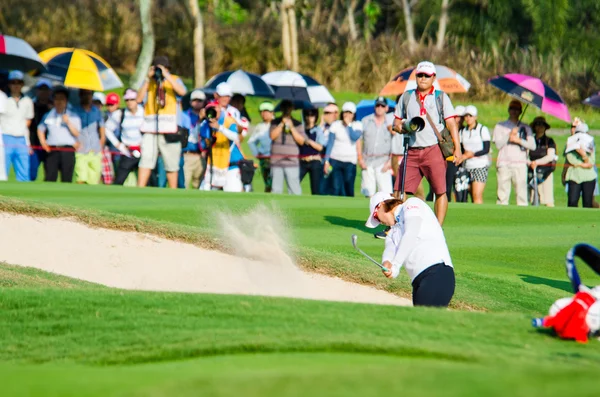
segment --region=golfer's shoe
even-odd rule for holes
[[[387,228],[382,231],[377,233],[374,233],[374,237],[379,239],[383,239],[385,240],[391,228],[389,227],[385,227]]]

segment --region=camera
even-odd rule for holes
[[[162,69],[155,65],[153,78],[158,82],[162,81],[164,78],[163,74]]]
[[[518,134],[520,139],[523,140],[527,140],[527,132],[526,128],[522,126],[522,127],[519,128],[519,132]],[[524,147],[520,146],[521,151],[526,151],[526,149]]]
[[[423,118],[419,116],[417,116],[408,121],[407,121],[402,124],[402,128],[405,133],[413,133],[418,132],[424,129],[425,125],[425,122]]]
[[[213,107],[209,107],[211,108],[206,109],[206,115],[207,119],[215,119],[217,116],[217,110]]]

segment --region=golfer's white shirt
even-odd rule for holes
[[[382,258],[383,262],[388,261],[392,263],[392,276],[396,279],[402,266],[404,266],[412,282],[421,272],[433,265],[443,262],[447,265],[453,267],[443,231],[434,213],[425,202],[412,196],[403,204],[397,207],[395,212],[396,218],[396,224],[392,227],[385,240],[385,247]]]

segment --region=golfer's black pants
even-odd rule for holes
[[[413,290],[412,296],[414,306],[421,306],[444,307],[448,306],[453,296],[455,288],[455,277],[453,268],[442,263],[431,266],[419,274],[412,282]]]
[[[116,174],[114,182],[115,185],[123,185],[128,176],[129,176],[130,172],[135,171],[138,167],[140,158],[128,157],[124,155],[121,155],[117,170],[116,169]]]
[[[453,201],[452,200],[452,192],[455,191],[455,183],[456,175],[458,171],[458,167],[454,163],[453,161],[446,161],[446,162],[447,166],[446,171],[446,194],[449,202]],[[434,197],[434,194],[431,188],[425,201],[433,201]]]
[[[594,181],[589,181],[579,184],[572,181],[568,181],[568,207],[578,207],[579,198],[582,197],[582,206],[585,208],[592,208],[593,204],[593,198],[596,180],[592,180]]]
[[[75,164],[75,154],[73,146],[58,146],[56,147],[51,147],[52,151],[48,153],[44,164],[45,176],[45,181],[50,182],[57,182],[59,170],[61,175],[61,182],[72,183]]]
[[[321,190],[321,180],[323,176],[323,163],[317,159],[312,161],[300,161],[300,183],[308,173],[309,174],[312,195],[319,195]]]

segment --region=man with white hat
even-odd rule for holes
[[[34,117],[34,108],[32,99],[22,94],[22,89],[24,85],[24,75],[21,71],[13,70],[8,74],[9,96],[6,102],[6,107],[5,112],[0,115],[0,128],[3,135],[4,151],[6,162],[1,164],[0,166],[6,166],[6,173],[9,173],[11,165],[14,167],[17,181],[30,181],[30,161],[29,157],[32,152],[31,148],[29,127]]]
[[[440,225],[444,222],[448,206],[448,198],[446,194],[446,160],[443,155],[438,144],[440,135],[445,128],[449,129],[454,145],[454,152],[450,159],[457,165],[461,163],[462,157],[457,125],[455,119],[455,111],[448,95],[441,91],[435,89],[433,84],[436,78],[436,67],[430,62],[425,61],[418,64],[416,70],[417,89],[406,91],[399,99],[395,114],[394,130],[403,134],[409,134],[408,150],[401,163],[400,170],[406,162],[406,176],[404,182],[402,172],[398,173],[394,190],[396,195],[400,195],[400,187],[404,183],[405,191],[409,194],[415,194],[424,175],[430,184],[433,192],[436,195],[434,209]],[[409,132],[403,127],[404,123],[410,122],[415,117],[423,117],[425,124],[423,130],[416,132]]]

